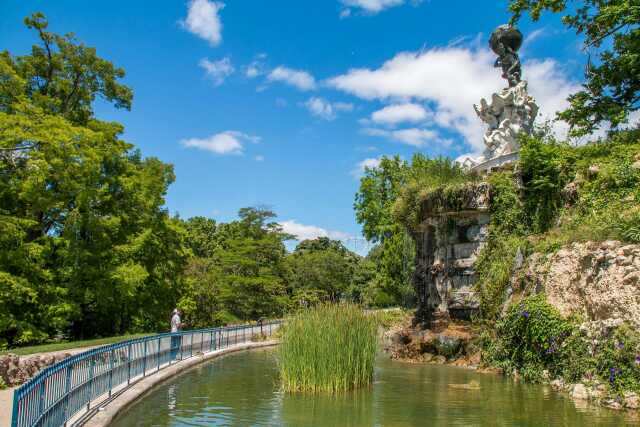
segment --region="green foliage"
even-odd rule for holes
[[[476,277],[475,287],[480,299],[480,309],[481,317],[486,320],[493,320],[500,314],[499,310],[502,305],[507,287],[517,267],[516,261],[519,255],[523,260],[528,253],[528,243],[525,237],[527,230],[526,221],[526,215],[516,182],[516,178],[509,172],[493,173],[488,179],[491,186],[491,219],[488,238],[475,263]]]
[[[150,335],[148,334],[140,333],[142,334],[130,334],[111,337],[77,341],[56,341],[49,343],[31,346],[16,348],[10,350],[0,351],[0,355],[13,354],[20,356],[24,356],[34,354],[68,350],[71,349],[78,349],[82,348],[100,346],[143,337]]]
[[[130,108],[132,91],[117,81],[124,76],[124,71],[96,55],[95,49],[84,46],[70,36],[60,36],[46,31],[47,23],[43,15],[35,14],[25,22],[38,33],[40,44],[33,47],[30,55],[14,56],[7,52],[0,53],[0,275],[0,343],[10,346],[41,342],[59,334],[76,338],[119,334],[126,331],[149,330],[165,324],[167,315],[177,298],[179,276],[186,258],[182,245],[183,230],[163,209],[165,192],[174,179],[172,167],[152,158],[144,159],[119,137],[123,130],[120,124],[100,121],[93,116],[92,102],[97,96],[120,108]]]
[[[593,365],[589,367],[589,371],[594,373],[599,377],[601,381],[607,381],[613,393],[620,396],[626,391],[640,392],[640,333],[627,325],[616,329],[613,334],[603,341],[596,344],[593,353]]]
[[[412,280],[415,258],[415,244],[409,233],[399,228],[387,239],[380,244],[378,250],[372,252],[369,258],[376,264],[376,274],[365,292],[364,300],[370,307],[382,307],[399,306],[408,307],[413,305],[415,297]]]
[[[572,178],[575,173],[571,165],[575,162],[575,150],[566,144],[558,142],[554,139],[537,136],[530,137],[522,136],[521,141],[521,157],[520,165],[524,189],[525,208],[528,215],[527,219],[533,232],[543,232],[552,226],[553,222],[564,203],[561,192],[564,187]]]
[[[337,250],[331,248],[329,249],[311,251],[307,250],[297,251],[288,258],[288,264],[291,271],[291,279],[290,286],[296,290],[305,289],[314,289],[321,290],[327,296],[328,300],[336,302],[344,295],[352,281],[353,273],[357,260],[345,257],[345,254]]]
[[[591,134],[595,130],[610,123],[614,130],[627,121],[630,113],[640,108],[640,59],[640,8],[636,0],[584,0],[576,2],[565,0],[511,0],[509,6],[513,16],[512,22],[517,22],[523,13],[528,13],[536,22],[544,11],[559,12],[566,12],[562,19],[565,26],[584,36],[583,48],[589,55],[589,64],[585,77],[586,81],[582,90],[569,97],[570,107],[559,114],[559,118],[568,122],[574,135],[579,136]],[[590,59],[592,54],[598,57],[598,64],[593,64]]]
[[[548,372],[549,378],[562,377],[569,382],[584,382],[595,381],[605,384],[612,395],[621,395],[626,391],[640,391],[640,333],[626,325],[619,326],[608,336],[589,337],[577,325],[577,320],[563,318],[557,310],[547,303],[543,294],[526,298],[510,307],[506,315],[496,323],[495,333],[485,332],[483,338],[483,357],[484,363],[502,368],[507,372],[518,370],[527,381],[542,381],[544,371]]]
[[[486,320],[494,320],[499,316],[501,307],[506,296],[505,292],[516,269],[516,261],[519,250],[522,257],[527,253],[527,240],[520,237],[502,235],[491,237],[481,251],[475,263],[477,276],[475,286],[480,302],[480,316]]]
[[[367,315],[359,306],[350,304],[322,305],[303,311],[288,321],[284,329],[279,348],[279,364],[282,383],[285,390],[291,392],[301,391],[306,392],[325,392],[332,393],[350,390],[368,385],[372,379],[378,341],[377,327],[378,323],[375,316]]]
[[[357,222],[363,226],[363,235],[369,240],[376,242],[381,241],[392,234],[395,228],[395,222],[392,216],[392,207],[407,179],[409,168],[407,161],[401,160],[398,155],[392,158],[382,157],[378,166],[371,168],[366,168],[364,175],[360,181],[360,186],[355,198],[354,208]]]
[[[411,319],[413,313],[411,311],[403,309],[389,309],[387,310],[379,310],[375,312],[376,318],[380,325],[386,329],[407,322]]]
[[[276,216],[271,210],[260,208],[244,208],[239,211],[239,220],[217,225],[211,219],[193,218],[185,222],[194,256],[190,260],[185,272],[185,283],[178,306],[183,311],[185,322],[192,327],[207,327],[234,322],[281,316],[288,307],[286,250],[283,242],[290,237],[282,232],[277,224],[268,221]]]
[[[451,160],[446,158],[430,159],[421,154],[415,154],[410,163],[402,160],[397,156],[393,158],[383,157],[377,167],[367,169],[361,181],[354,206],[357,220],[363,227],[363,234],[369,239],[380,244],[370,252],[368,259],[375,263],[377,273],[371,279],[362,294],[362,299],[366,304],[376,307],[385,307],[399,305],[408,306],[414,303],[415,299],[412,282],[415,253],[414,242],[408,231],[413,229],[421,211],[423,198],[433,194],[435,199],[444,201],[456,198],[453,194],[459,187],[474,179],[466,173]]]
[[[618,239],[625,241],[637,241],[640,203],[640,193],[637,188],[640,183],[640,170],[633,164],[639,160],[640,143],[638,130],[614,133],[606,140],[579,147],[571,147],[549,138],[531,137],[522,139],[521,162],[522,178],[524,185],[524,201],[529,233],[544,233],[537,237],[537,249],[545,251],[554,249],[571,241]],[[572,187],[575,194],[564,194],[566,186]]]
[[[465,196],[474,194],[474,187],[467,184],[478,180],[475,175],[470,174],[449,158],[441,158],[430,159],[420,155],[415,155],[407,173],[406,182],[402,189],[393,206],[393,215],[396,221],[410,230],[415,230],[424,216],[425,203],[429,203],[428,209],[435,210],[441,208],[454,209],[468,199]]]
[[[510,307],[505,317],[499,320],[496,325],[496,341],[485,357],[508,372],[517,369],[527,381],[537,381],[541,379],[542,371],[547,370],[553,374],[558,374],[556,362],[563,340],[572,333],[572,325],[564,319],[557,310],[547,303],[544,295],[540,294],[525,299]]]

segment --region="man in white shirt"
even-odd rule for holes
[[[182,326],[179,309],[174,309],[170,324],[171,324],[171,333],[176,334],[171,337],[171,360],[176,360],[178,352],[181,346],[182,337],[178,333]]]
[[[171,319],[171,332],[174,333],[179,331],[182,325],[181,324],[181,319],[179,314],[180,314],[179,310],[177,308],[173,310],[173,315]]]

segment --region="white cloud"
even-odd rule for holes
[[[191,0],[189,3],[187,17],[182,23],[183,27],[192,33],[207,41],[213,46],[217,46],[222,41],[222,23],[219,16],[219,12],[225,5],[221,2],[205,0]]]
[[[428,102],[434,112],[433,123],[461,135],[477,154],[485,148],[482,137],[485,128],[473,110],[473,104],[506,86],[506,82],[500,78],[500,72],[493,67],[495,56],[488,48],[456,46],[432,49],[417,53],[401,52],[377,69],[353,69],[328,81],[330,86],[367,100],[392,101],[396,100]],[[556,111],[567,107],[566,97],[578,87],[565,75],[561,66],[555,60],[547,59],[543,61],[529,61],[524,63],[523,77],[529,80],[529,89],[541,108],[540,117],[554,117]],[[401,136],[405,143],[416,142],[416,131]],[[556,128],[561,134],[567,127],[559,124]],[[397,140],[399,135],[393,135]]]
[[[234,73],[234,68],[229,57],[226,57],[217,61],[211,61],[206,58],[200,59],[199,66],[204,69],[207,75],[213,82],[215,86],[221,85],[227,77]]]
[[[246,77],[250,78],[254,78],[260,75],[262,73],[261,72],[257,65],[253,63],[246,67],[245,73]]]
[[[370,136],[382,137],[404,144],[416,147],[423,147],[427,146],[434,147],[446,147],[451,145],[452,141],[441,137],[438,132],[430,129],[414,128],[410,128],[395,130],[391,130],[372,128],[365,128],[361,131]]]
[[[259,76],[265,74],[265,61],[264,61],[267,57],[267,53],[263,53],[256,55],[255,59],[244,68],[246,78],[254,78]]]
[[[256,155],[258,156],[255,156],[254,160],[259,162],[263,162],[264,160],[264,156],[260,155]]]
[[[406,103],[402,104],[396,104],[384,107],[380,110],[373,112],[371,116],[371,120],[376,123],[393,125],[404,122],[419,122],[424,120],[428,117],[428,113],[421,105],[412,103]]]
[[[380,157],[376,158],[367,158],[357,163],[355,167],[350,174],[356,178],[360,178],[364,173],[367,168],[375,168],[379,166],[381,159]]]
[[[296,236],[299,241],[310,239],[316,239],[320,237],[327,237],[338,240],[343,240],[351,238],[352,236],[345,232],[327,230],[323,228],[312,225],[306,225],[298,223],[296,220],[288,220],[279,222],[284,232]]]
[[[385,9],[401,5],[405,3],[405,0],[341,0],[342,4],[347,8],[341,12],[341,17],[346,17],[350,15],[350,12],[344,12],[346,11],[350,11],[349,7],[350,8],[360,9],[365,12],[371,14],[375,14],[380,12]]]
[[[322,118],[326,120],[332,120],[336,118],[337,112],[344,111],[353,111],[353,104],[340,102],[332,103],[320,97],[310,97],[303,105],[314,115]]]
[[[243,142],[250,141],[248,142],[256,143],[260,142],[260,137],[253,136],[237,131],[227,131],[218,133],[205,138],[193,138],[182,140],[181,144],[188,148],[194,148],[222,155],[238,155],[242,154],[244,149]]]
[[[316,86],[316,82],[313,76],[309,73],[307,71],[291,69],[283,66],[279,66],[273,70],[269,74],[267,78],[269,82],[279,81],[291,85],[303,91],[315,90]]]

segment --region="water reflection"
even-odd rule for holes
[[[579,426],[615,426],[638,425],[638,419],[627,414],[588,406],[577,408],[571,400],[551,391],[547,387],[518,384],[499,376],[477,374],[463,369],[428,365],[416,365],[393,362],[381,357],[377,364],[374,383],[370,388],[333,396],[282,393],[278,388],[275,355],[272,350],[260,350],[227,356],[211,362],[177,377],[172,383],[160,387],[136,404],[114,423],[115,427],[146,426],[355,426]],[[480,388],[451,388],[451,384],[466,384],[476,380]]]

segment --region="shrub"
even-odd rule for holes
[[[487,356],[490,361],[509,372],[517,369],[527,381],[539,381],[542,377],[542,372],[546,369],[552,374],[559,374],[558,360],[563,356],[561,350],[565,339],[571,335],[573,331],[571,323],[564,319],[557,310],[548,303],[543,295],[539,294],[522,300],[521,302],[510,307],[505,317],[498,321],[496,325],[497,340]]]
[[[279,366],[283,388],[290,392],[300,391],[311,392],[337,392],[358,388],[369,384],[372,379],[378,339],[376,316],[368,315],[359,307],[351,304],[339,304],[337,305],[321,305],[300,313],[288,321],[283,333],[279,350]]]
[[[587,380],[598,381],[607,385],[611,394],[621,395],[626,391],[640,392],[640,333],[627,325],[620,326],[607,336],[588,336],[579,328],[577,319],[565,318],[547,302],[542,293],[525,299],[509,308],[507,315],[496,323],[495,333],[486,329],[481,338],[484,363],[502,368],[508,373],[518,369],[524,379],[535,382],[543,379],[543,371],[547,371],[551,377],[562,377],[567,382],[575,383]]]

